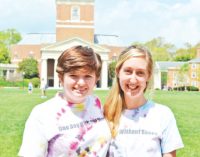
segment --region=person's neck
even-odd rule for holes
[[[68,103],[71,104],[81,104],[85,103],[85,100],[78,101],[76,100],[71,100],[67,98],[64,94],[65,93],[59,92],[58,95],[64,100]]]
[[[143,105],[147,102],[146,98],[143,96],[144,97],[136,98],[138,97],[132,98],[127,97],[129,98],[125,98],[125,100],[126,106],[125,104],[127,110],[128,109],[136,109]]]

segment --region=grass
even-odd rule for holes
[[[25,122],[34,106],[54,96],[56,92],[55,90],[47,90],[47,99],[40,99],[40,91],[37,89],[34,90],[32,94],[28,94],[27,90],[19,89],[7,89],[1,88],[0,91],[0,157],[16,157],[20,146]],[[153,95],[151,95],[152,99],[159,103],[166,104],[171,108],[175,115],[179,128],[181,134],[184,142],[185,147],[177,152],[177,157],[200,157],[200,148],[199,150],[200,142],[200,102],[199,104],[200,96],[200,92],[181,92],[155,91]],[[101,99],[103,103],[107,94],[107,91],[101,91],[99,90],[95,92]]]

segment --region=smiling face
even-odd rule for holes
[[[128,108],[132,106],[129,106],[135,103],[136,105],[137,106],[145,102],[144,92],[147,86],[147,82],[149,81],[148,64],[145,58],[146,57],[139,56],[137,57],[132,57],[128,59],[124,62],[119,70],[118,75],[119,82],[122,92],[123,90],[125,100],[127,107]]]
[[[88,72],[88,71],[83,69],[79,69],[79,70],[69,72],[64,74],[62,79],[60,78],[62,86],[63,86],[64,90],[64,96],[68,102],[75,103],[80,103],[84,102],[87,96],[92,93],[92,91],[96,83],[97,79],[95,73],[96,72]]]
[[[102,64],[101,58],[98,54],[94,52],[92,48],[86,47],[79,45],[77,45],[66,50],[62,53],[58,59],[58,62],[56,70],[58,72],[58,76],[62,86],[64,87],[64,95],[66,100],[72,103],[81,103],[85,100],[87,95],[91,94],[92,91],[96,83],[100,76]]]

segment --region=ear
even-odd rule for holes
[[[58,74],[58,77],[61,84],[63,87],[64,81],[64,74]]]
[[[100,77],[97,77],[96,75],[96,84],[99,80],[100,82]]]
[[[152,75],[150,74],[148,74],[147,81],[148,82],[152,79]]]

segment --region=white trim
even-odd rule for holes
[[[41,48],[41,51],[45,51],[48,52],[46,51],[50,52],[48,51],[52,52],[50,51],[56,52],[54,51],[59,52],[60,52],[60,50],[55,48],[57,47],[57,48],[63,45],[71,45],[71,43],[77,42],[81,44],[82,45],[88,45],[93,48],[94,51],[95,49],[95,53],[96,52],[103,55],[104,54],[105,56],[106,54],[108,59],[108,52],[109,54],[110,50],[104,47],[97,44],[92,43],[77,37],[76,37],[62,41],[57,42],[48,46]],[[106,60],[108,60],[107,58]]]
[[[94,24],[94,21],[88,21],[82,20],[78,21],[74,20],[56,20],[56,23],[60,23],[58,22],[63,23],[67,23],[71,22],[82,23]]]
[[[4,64],[0,63],[0,68],[3,69],[10,69],[8,70],[13,69],[19,68],[18,67],[18,65],[16,64]]]
[[[59,82],[58,73],[56,71],[58,60],[56,59],[54,59],[54,88],[59,88]]]
[[[103,60],[102,63],[101,79],[101,88],[104,89],[108,89],[108,64],[107,60]]]
[[[94,6],[94,2],[56,2],[57,4],[61,4],[74,5],[90,5]]]
[[[15,62],[21,62],[23,60],[21,59],[15,59],[15,58],[10,61]]]
[[[63,28],[94,28],[94,25],[64,25],[56,24],[56,27]]]

